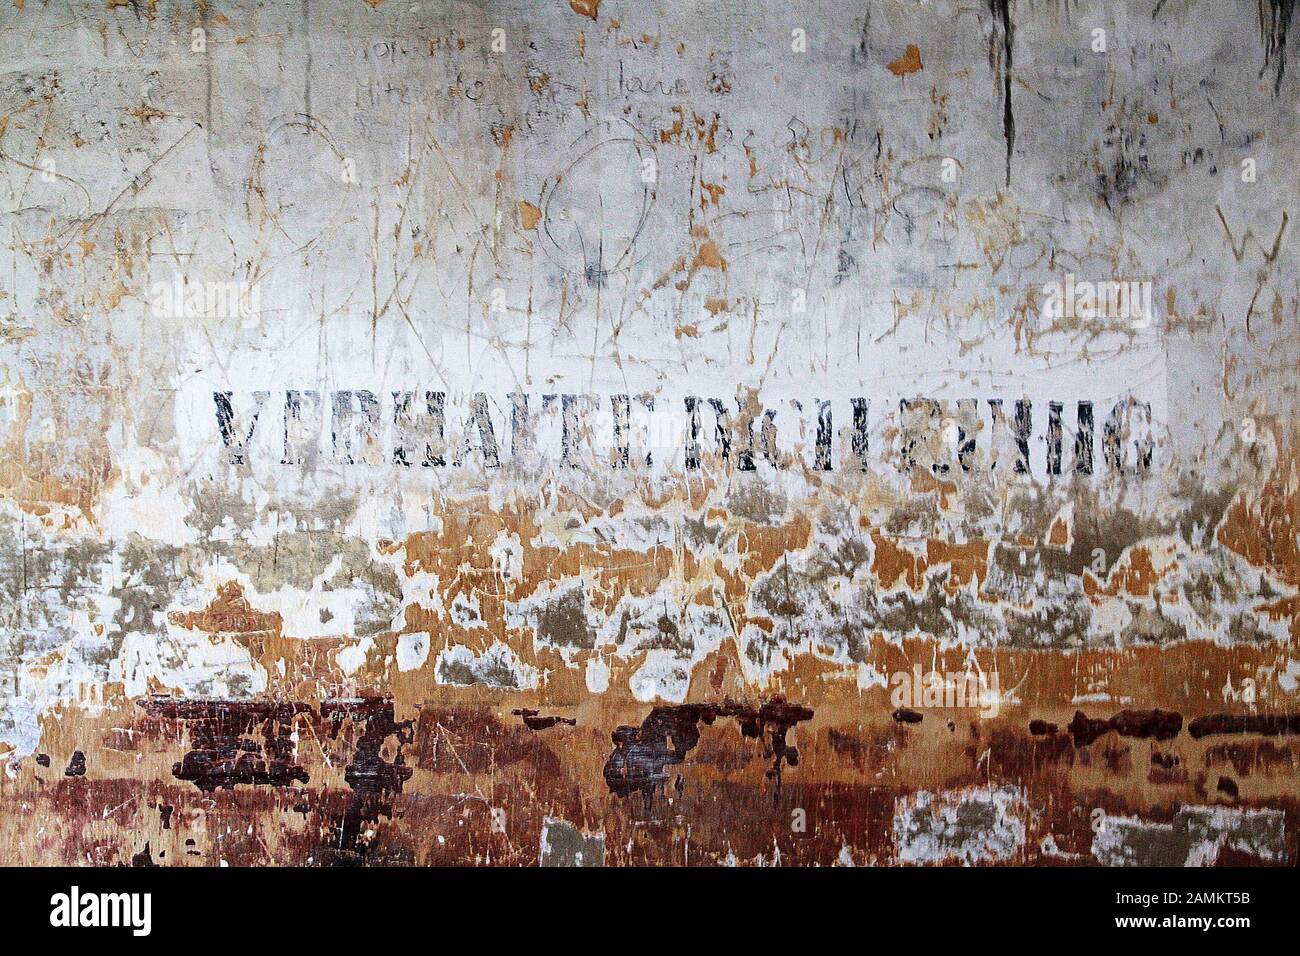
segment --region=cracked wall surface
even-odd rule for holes
[[[1299,207],[1300,83],[1290,70],[1292,0],[677,2],[655,6],[610,0],[1,0],[0,32],[0,861],[27,864],[352,864],[1295,865],[1300,818],[1300,460],[1300,291],[1291,218]]]

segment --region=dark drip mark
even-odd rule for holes
[[[171,805],[162,804],[158,807],[160,818],[161,826],[163,830],[167,830],[171,829],[171,818],[175,808]]]
[[[1165,741],[1177,737],[1182,728],[1183,718],[1181,714],[1157,710],[1143,711],[1126,711],[1119,712],[1108,719],[1090,719],[1083,712],[1077,711],[1067,730],[1073,738],[1076,747],[1086,746],[1112,730],[1125,737]]]
[[[733,703],[675,705],[654,707],[639,727],[619,726],[612,735],[615,747],[604,767],[604,778],[611,792],[622,798],[641,792],[648,806],[656,790],[661,790],[668,780],[667,767],[682,763],[700,739],[699,724],[711,725],[720,717],[731,717],[737,721],[743,736],[761,740],[765,757],[774,760],[766,775],[775,781],[779,793],[783,765],[798,766],[798,748],[788,744],[786,738],[791,727],[814,716],[812,709],[787,703],[778,697],[756,709]]]
[[[1038,719],[1029,721],[1029,732],[1035,736],[1050,736],[1055,735],[1058,731],[1058,726],[1054,723]]]
[[[1166,770],[1171,770],[1179,764],[1180,759],[1177,755],[1158,752],[1151,753],[1151,763]]]
[[[52,764],[48,754],[41,753],[36,755],[36,761],[39,766],[48,768]]]
[[[869,63],[869,48],[871,13],[870,6],[865,6],[858,43],[852,55],[853,62],[860,62],[864,64]]]
[[[345,766],[344,779],[353,792],[346,807],[332,823],[333,837],[327,849],[333,862],[348,863],[364,862],[369,842],[365,832],[382,816],[392,817],[392,797],[414,773],[407,765],[401,748],[413,740],[412,721],[395,721],[393,700],[376,698],[323,702],[318,713],[306,702],[201,700],[155,697],[139,703],[149,715],[187,722],[192,748],[171,770],[177,779],[191,781],[202,791],[233,790],[238,784],[284,787],[310,780],[307,771],[295,763],[294,730],[302,720],[312,724],[318,719],[328,723],[336,740],[346,726],[359,733],[352,761]],[[394,759],[388,760],[380,753],[391,736],[397,743]],[[173,807],[160,807],[164,829],[168,829]],[[300,802],[293,809],[306,814],[309,808]],[[250,739],[256,732],[261,734],[262,744]]]
[[[1238,777],[1246,777],[1256,770],[1261,770],[1270,775],[1290,772],[1295,763],[1295,755],[1289,746],[1279,747],[1266,740],[1241,743],[1224,743],[1207,747],[1204,757],[1207,768],[1230,763]]]
[[[648,804],[655,790],[661,788],[667,780],[666,767],[681,763],[699,741],[698,723],[712,724],[717,716],[716,710],[706,705],[684,705],[671,707],[654,707],[639,728],[620,726],[612,734],[615,749],[604,766],[603,774],[610,791],[622,798],[639,791],[643,793]]]
[[[897,708],[891,715],[893,720],[899,723],[918,724],[923,721],[923,715],[917,711],[907,708]]]
[[[192,782],[203,792],[212,792],[219,788],[233,790],[237,784],[283,786],[308,782],[308,771],[294,763],[293,727],[296,716],[312,712],[306,703],[282,703],[259,701],[190,700],[155,697],[138,703],[151,716],[186,721],[190,732],[192,748],[172,769],[174,778]],[[247,737],[259,727],[265,748]]]
[[[1191,736],[1198,739],[1206,736],[1243,734],[1250,733],[1271,736],[1300,734],[1300,714],[1248,715],[1214,714],[1195,719],[1189,725],[1188,729]]]
[[[1296,0],[1258,0],[1258,12],[1262,41],[1264,45],[1265,62],[1260,71],[1260,78],[1271,65],[1275,68],[1274,96],[1278,95],[1285,74],[1286,62],[1286,49],[1289,26]]]
[[[364,698],[356,700],[323,702],[321,706],[320,717],[331,722],[332,736],[337,739],[346,721],[363,727],[353,760],[345,768],[344,779],[353,791],[352,799],[337,827],[337,839],[332,848],[336,854],[334,863],[344,864],[364,862],[368,841],[363,835],[364,831],[381,816],[393,818],[392,795],[400,793],[404,784],[414,773],[406,763],[402,748],[414,740],[413,720],[395,721],[392,698]],[[385,760],[380,752],[389,737],[396,737],[396,753],[391,761]]]
[[[775,780],[778,791],[781,784],[783,763],[793,767],[798,765],[799,757],[797,748],[786,743],[787,733],[796,723],[810,719],[815,715],[812,709],[786,703],[781,697],[761,706],[757,714],[751,708],[737,708],[729,715],[735,717],[744,736],[761,740],[765,731],[769,734],[769,740],[765,742],[765,756],[773,756],[773,765],[765,775]]]
[[[860,772],[864,771],[868,765],[868,760],[872,755],[873,747],[853,735],[832,728],[828,733],[828,743],[836,754],[851,761],[855,768]]]
[[[78,750],[73,753],[70,761],[64,772],[64,776],[73,777],[84,776],[86,772],[86,761],[84,753]]]
[[[1009,9],[1010,0],[989,0],[989,6],[995,20],[990,42],[990,63],[1002,86],[1003,116],[1003,131],[1006,144],[1006,185],[1010,186],[1012,155],[1015,137],[1015,125],[1012,107],[1011,82],[1013,59],[1014,28]]]
[[[131,863],[131,867],[156,867],[157,865],[152,858],[151,853],[150,843],[146,842],[144,848],[139,852],[133,855]]]
[[[576,719],[553,716],[541,716],[537,710],[527,709],[514,709],[512,714],[521,718],[526,727],[533,731],[545,730],[560,724],[576,726]]]

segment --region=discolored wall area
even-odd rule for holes
[[[2,0],[0,21],[0,860],[16,864],[921,865],[1296,864],[1300,710],[1300,457],[1295,415],[1300,357],[1294,227],[1300,133],[1290,0],[755,2],[279,0]]]

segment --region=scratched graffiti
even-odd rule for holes
[[[108,865],[1295,865],[1300,859],[1300,431],[1300,289],[1290,215],[1300,204],[1300,117],[1289,0],[1234,4],[1184,0],[645,4],[608,0],[69,0],[2,0],[0,21],[0,862]]]

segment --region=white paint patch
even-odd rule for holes
[[[856,675],[856,682],[858,689],[864,691],[876,686],[883,687],[888,687],[888,679],[885,674],[879,671],[873,663],[865,662],[857,664]]]
[[[996,788],[975,788],[937,793],[922,791],[896,802],[894,827],[898,861],[933,866],[955,860],[967,866],[1010,859],[1025,844],[1027,808],[1023,791],[1019,787],[1005,786]]]
[[[486,628],[486,623],[483,617],[479,600],[477,595],[468,595],[462,592],[457,594],[453,600],[450,610],[450,614],[454,623],[466,630]]]
[[[677,703],[683,702],[689,689],[690,673],[671,651],[655,649],[648,652],[643,665],[629,679],[630,688],[636,700],[647,703],[662,700]]]
[[[401,577],[402,592],[402,603],[404,607],[414,607],[434,613],[441,619],[446,617],[447,612],[441,593],[439,575],[420,569],[413,574]]]
[[[335,656],[336,662],[345,675],[351,676],[364,665],[367,654],[374,646],[373,638],[368,637],[355,644],[338,651]]]
[[[585,680],[588,690],[592,693],[602,694],[608,689],[610,681],[610,670],[608,666],[602,659],[595,657],[587,662],[585,670]]]
[[[104,534],[111,539],[122,540],[133,533],[149,540],[175,547],[184,547],[197,541],[200,534],[186,521],[191,509],[174,479],[174,469],[161,454],[132,443],[119,451],[116,465],[120,472],[118,479],[105,493],[99,509]]]
[[[406,672],[418,669],[425,663],[428,657],[430,647],[431,635],[426,632],[405,633],[399,637],[396,648],[396,658],[399,671]]]

